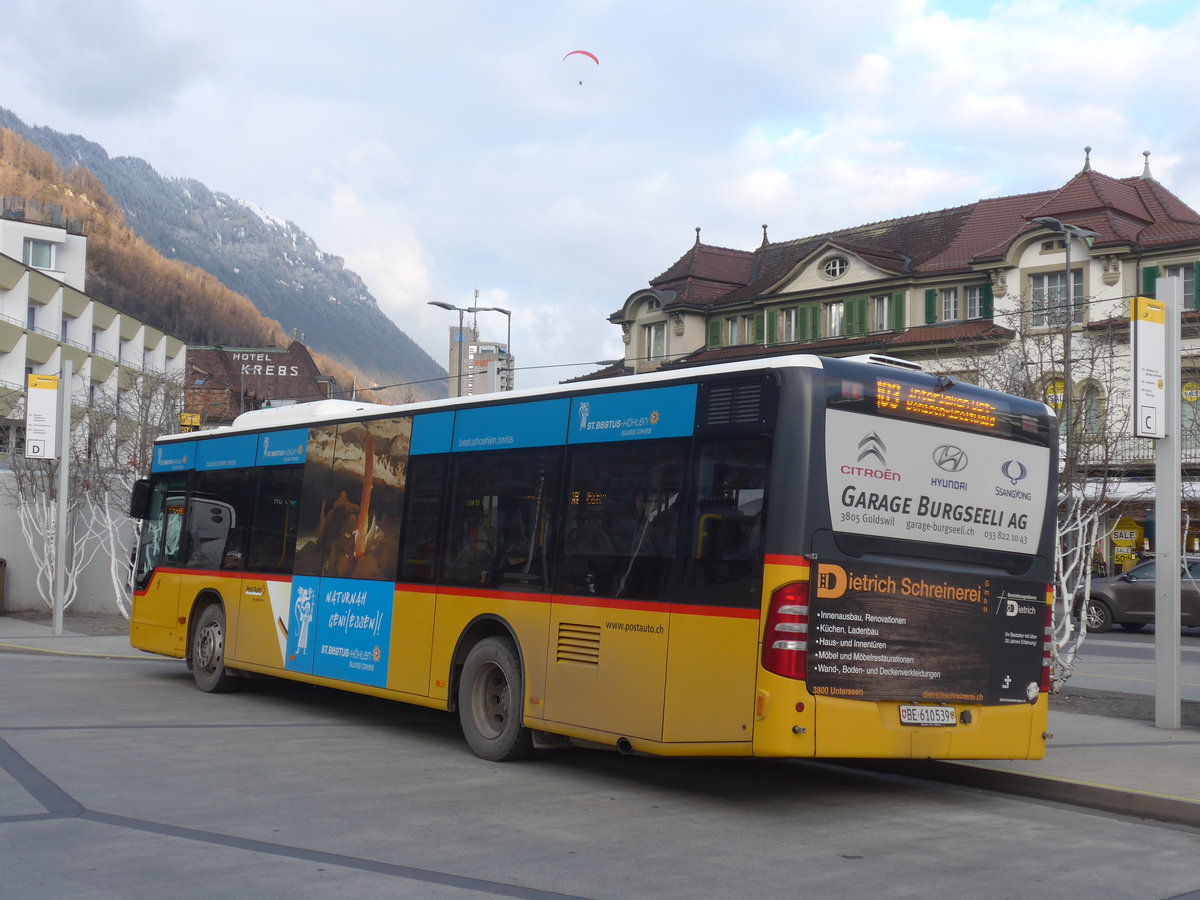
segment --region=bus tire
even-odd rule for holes
[[[534,752],[532,731],[522,725],[523,707],[523,679],[518,653],[510,640],[494,636],[483,639],[473,646],[466,657],[458,687],[458,711],[463,734],[472,751],[481,758],[492,761],[509,761],[527,758]]]
[[[238,679],[227,671],[224,664],[224,647],[226,634],[224,609],[221,604],[213,602],[204,606],[198,614],[192,637],[191,655],[193,676],[199,689],[205,692],[230,692],[238,687]]]

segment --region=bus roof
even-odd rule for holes
[[[457,398],[451,398],[396,405],[383,405],[348,400],[330,399],[250,411],[237,416],[233,424],[200,431],[161,436],[159,441],[191,440],[195,438],[311,424],[328,421],[372,418],[390,414],[455,408],[483,403],[504,402],[671,382],[686,381],[723,374],[770,369],[823,368],[824,358],[810,354],[793,354],[773,358],[723,363],[583,382]],[[904,360],[873,354],[866,356],[840,358],[841,363],[846,361],[920,370],[919,366]]]

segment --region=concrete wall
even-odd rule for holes
[[[36,561],[22,534],[14,502],[6,491],[11,480],[11,473],[0,473],[0,558],[6,559],[4,594],[0,612],[24,612],[50,609],[39,596],[36,584]],[[70,607],[71,612],[93,614],[116,614],[118,609],[109,571],[109,559],[102,550],[93,561],[80,575],[78,596]],[[41,555],[48,552],[46,548],[40,546],[36,551]],[[132,535],[132,524],[126,523],[127,533]]]

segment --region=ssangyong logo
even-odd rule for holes
[[[887,467],[886,456],[886,447],[884,442],[876,432],[870,432],[858,443],[859,454],[857,459],[860,463],[871,457],[876,458],[881,466]]]
[[[968,464],[968,457],[962,449],[953,445],[942,445],[933,450],[932,459],[938,467],[948,472],[956,473],[965,469]]]
[[[1027,477],[1028,471],[1025,465],[1017,460],[1013,459],[1005,462],[1002,466],[1002,474],[1014,485]]]

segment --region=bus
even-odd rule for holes
[[[540,749],[576,745],[649,755],[814,758],[1040,758],[1045,750],[1055,517],[1056,419],[1047,405],[974,387],[885,357],[842,359],[790,356],[392,407],[333,400],[244,413],[229,426],[158,439],[150,474],[135,487],[131,513],[142,521],[131,622],[132,646],[186,661],[201,691],[230,691],[256,675],[291,679],[457,713],[468,747],[485,760],[512,760]]]

